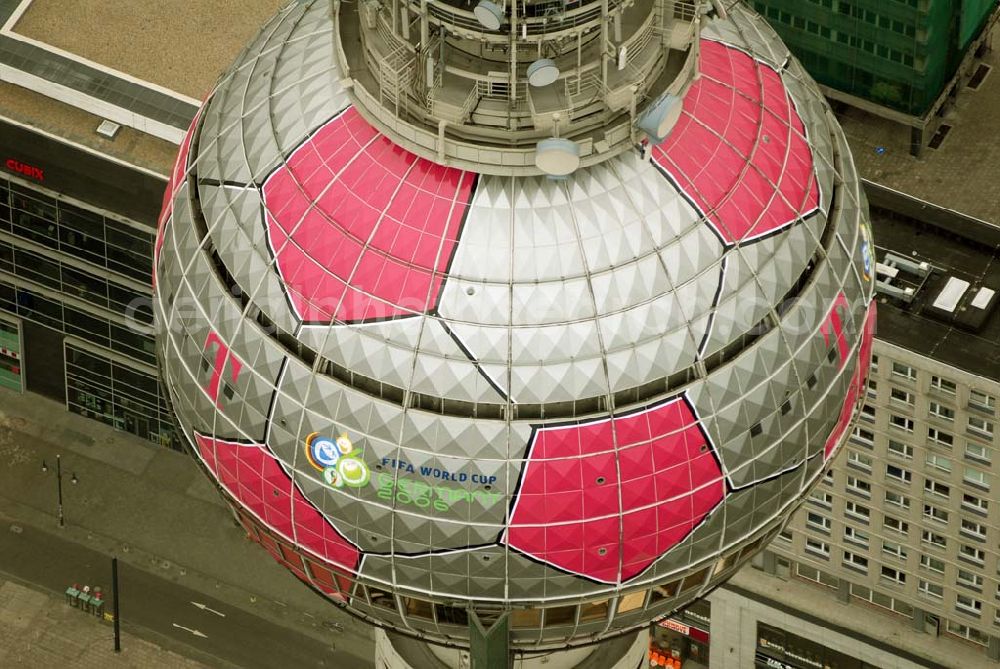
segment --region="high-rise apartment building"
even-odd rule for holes
[[[984,659],[1000,660],[1000,504],[998,500],[1000,365],[997,356],[1000,327],[995,314],[1000,277],[994,249],[1000,239],[992,225],[964,231],[968,236],[876,215],[874,225],[878,248],[879,321],[866,403],[845,452],[773,544],[761,566],[778,575],[812,581],[841,601],[875,608],[906,620],[917,634],[943,635],[981,650]]]
[[[922,145],[924,130],[952,88],[952,79],[970,52],[975,52],[983,42],[984,28],[997,16],[998,6],[996,0],[753,0],[750,4],[767,18],[796,56],[819,83],[828,87],[828,94],[841,101],[855,104],[884,115],[914,127],[914,146]]]

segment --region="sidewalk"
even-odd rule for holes
[[[997,48],[986,56],[983,62],[993,68],[977,91],[964,87],[945,115],[943,122],[953,127],[939,149],[925,149],[920,160],[909,155],[910,129],[856,110],[848,110],[837,116],[848,139],[858,170],[863,177],[891,188],[992,223],[1000,225],[1000,181],[996,177],[1000,156],[1000,116],[997,112],[1000,107],[1000,27],[992,35]]]
[[[153,445],[99,423],[71,414],[60,404],[33,394],[20,395],[0,388],[0,528],[13,521],[41,528],[58,528],[55,456],[61,454],[66,528],[58,530],[64,538],[191,588],[265,619],[342,647],[350,645],[355,656],[374,659],[373,630],[322,599],[272,560],[263,549],[247,540],[216,492],[188,456]],[[330,623],[340,623],[346,632],[334,638],[329,630]],[[41,470],[43,459],[49,466],[48,473]],[[79,484],[70,483],[74,473]]]
[[[197,669],[207,666],[181,656],[123,631],[121,653],[114,653],[112,626],[65,604],[61,599],[0,578],[0,666],[11,668],[29,668],[71,666],[77,669],[103,669],[107,667],[123,667],[175,669]]]

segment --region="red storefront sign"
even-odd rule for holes
[[[708,632],[685,624],[673,618],[667,618],[658,622],[659,626],[672,630],[689,637],[704,644],[709,642],[710,636]]]
[[[19,161],[9,157],[4,164],[6,169],[12,172],[17,173],[40,182],[45,182],[44,171],[42,168]]]

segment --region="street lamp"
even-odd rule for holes
[[[62,490],[61,456],[57,454],[56,459],[56,474],[58,498],[58,510],[59,526],[64,527],[63,497]],[[74,471],[71,475],[71,483],[75,485],[79,481]],[[49,468],[44,459],[41,467],[43,472],[47,472]]]

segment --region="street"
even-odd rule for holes
[[[178,652],[213,666],[252,667],[270,668],[275,666],[357,668],[373,666],[372,658],[351,655],[360,644],[350,642],[349,634],[330,630],[331,643],[327,645],[311,637],[271,623],[191,589],[127,565],[119,560],[121,622],[131,633],[150,638]],[[9,526],[0,528],[0,570],[19,580],[59,593],[75,582],[103,588],[106,611],[112,610],[110,557],[60,538],[57,534],[19,525],[20,532],[12,531]],[[111,632],[111,623],[94,622]]]

